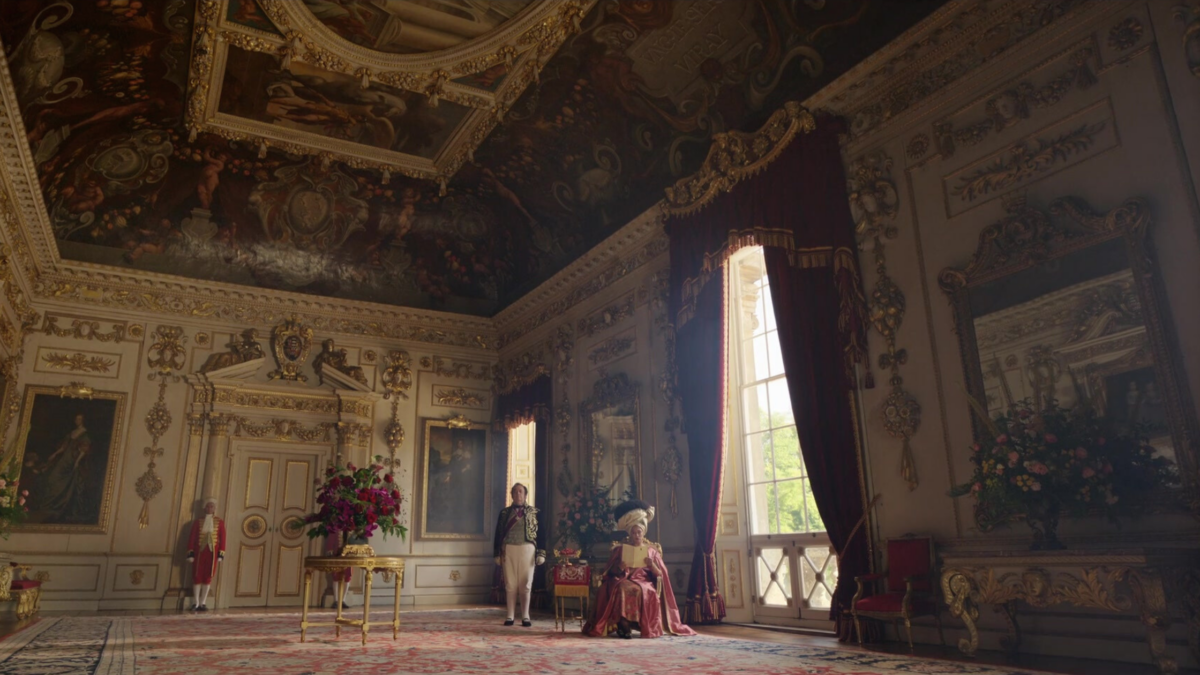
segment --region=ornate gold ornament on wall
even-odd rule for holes
[[[60,397],[78,398],[85,399],[92,399],[95,391],[92,387],[82,382],[72,382],[66,385],[59,387],[58,392]]]
[[[232,423],[232,436],[262,439],[269,438],[281,441],[291,441],[309,443],[319,442],[328,443],[334,438],[338,422],[321,422],[310,427],[299,421],[278,418],[263,422],[257,422],[241,416],[225,416],[225,424]]]
[[[96,356],[89,356],[81,353],[67,354],[51,352],[42,355],[42,359],[50,368],[85,373],[108,373],[115,364],[114,360]]]
[[[893,223],[898,211],[899,197],[889,175],[893,160],[881,151],[857,159],[850,165],[848,182],[850,206],[857,236],[863,240],[883,235],[890,239],[896,236]]]
[[[441,377],[486,381],[492,379],[491,371],[487,364],[464,362],[453,359],[446,359],[439,355],[421,357],[419,362],[421,367],[428,370]]]
[[[681,179],[665,190],[664,212],[676,216],[686,215],[702,207],[722,192],[727,192],[740,181],[761,171],[783,151],[797,134],[810,132],[816,129],[815,117],[798,102],[788,102],[773,114],[761,128],[752,133],[733,131],[715,134],[709,151],[700,170],[688,177]]]
[[[943,158],[953,157],[959,145],[972,146],[981,143],[992,134],[1013,126],[1031,117],[1031,111],[1035,109],[1047,109],[1059,103],[1073,90],[1083,91],[1099,83],[1091,65],[1096,56],[1091,37],[1067,56],[1067,68],[1040,86],[1030,81],[1023,81],[1014,86],[994,94],[985,103],[985,118],[958,128],[949,119],[934,123],[934,129],[938,150]]]
[[[282,379],[288,381],[307,381],[307,377],[300,372],[309,355],[313,333],[311,328],[300,324],[294,317],[285,321],[273,329],[271,342],[278,368],[267,375],[272,379]]]
[[[373,350],[368,349],[363,351],[362,358],[363,363],[369,363],[374,364],[377,360],[377,353]]]
[[[1128,17],[1112,27],[1108,34],[1108,44],[1111,48],[1119,50],[1125,50],[1135,45],[1141,38],[1144,32],[1144,28],[1141,22],[1135,17]]]
[[[384,398],[387,399],[395,397],[409,399],[407,392],[412,386],[412,373],[410,363],[410,357],[407,351],[401,350],[390,351],[386,358],[386,366],[380,378],[385,389]]]
[[[139,529],[145,529],[149,524],[149,503],[163,490],[163,480],[155,472],[157,458],[165,454],[165,450],[159,447],[159,441],[168,430],[173,421],[165,399],[166,390],[169,383],[179,382],[181,378],[174,372],[183,369],[185,361],[184,334],[182,327],[159,325],[152,335],[153,341],[147,352],[148,366],[156,371],[148,375],[151,381],[158,380],[158,397],[145,416],[145,426],[151,438],[151,444],[143,449],[148,461],[147,469],[135,482],[135,493],[144,501],[138,520]]]
[[[606,365],[630,355],[636,352],[636,340],[634,331],[632,329],[625,334],[606,339],[588,352],[588,359],[593,369]]]
[[[1189,70],[1195,77],[1200,77],[1200,3],[1194,2],[1189,2],[1185,4],[1177,5],[1174,10],[1174,18],[1185,25],[1182,39],[1185,56]]]
[[[102,332],[99,321],[83,319],[72,319],[70,328],[63,328],[58,325],[60,315],[46,314],[38,332],[55,337],[118,343],[128,339],[126,323],[114,322],[110,331]]]
[[[211,337],[209,333],[201,331],[195,334],[194,339],[195,344],[200,347],[207,347],[211,341]]]
[[[406,54],[361,47],[338,35],[304,4],[285,0],[260,0],[259,5],[280,34],[254,30],[227,19],[227,2],[201,0],[197,9],[192,52],[190,88],[184,122],[192,135],[205,130],[233,140],[253,142],[262,151],[273,146],[290,153],[316,155],[327,161],[338,160],[357,168],[373,168],[385,172],[445,182],[463,165],[531,82],[535,81],[545,62],[579,26],[579,22],[596,0],[571,0],[559,3],[536,3],[481,36],[447,48]],[[218,110],[226,64],[232,51],[268,53],[279,60],[281,70],[292,70],[296,61],[327,72],[326,78],[341,76],[368,90],[377,83],[425,95],[431,108],[443,100],[468,109],[449,141],[431,158],[289,129]],[[509,72],[495,90],[466,83],[462,78],[502,64]],[[419,30],[420,20],[404,19]]]
[[[930,139],[928,135],[922,133],[912,137],[906,147],[906,155],[911,160],[917,160],[923,157],[930,147]]]
[[[507,394],[531,383],[543,375],[550,375],[551,369],[546,364],[548,357],[545,343],[538,345],[523,353],[500,363],[493,370],[495,389],[498,394]]]
[[[990,165],[981,168],[963,178],[953,190],[953,194],[961,199],[969,202],[985,195],[999,192],[1020,182],[1051,170],[1056,165],[1067,160],[1072,156],[1084,153],[1095,144],[1100,133],[1105,130],[1108,122],[1102,121],[1092,124],[1086,123],[1072,130],[1053,138],[1031,140],[1013,145]]]
[[[265,358],[265,353],[258,341],[259,337],[257,329],[248,327],[226,345],[227,351],[213,354],[209,356],[199,370],[202,374],[220,370],[251,361]]]
[[[322,342],[322,351],[314,358],[313,365],[315,371],[320,379],[321,384],[325,384],[325,369],[334,370],[346,376],[363,385],[369,385],[363,369],[359,366],[349,365],[347,352],[345,348],[337,348],[333,339],[329,338]]]
[[[472,408],[484,408],[487,398],[485,393],[460,387],[456,388],[440,388],[436,386],[433,389],[433,398],[437,405]]]
[[[143,570],[139,569],[134,569],[129,574],[130,584],[136,586],[140,586],[144,578],[145,574]]]
[[[446,423],[449,428],[454,429],[469,429],[473,423],[462,414],[457,414],[448,418]]]
[[[904,389],[899,370],[907,361],[907,350],[897,347],[897,334],[905,316],[905,296],[889,275],[887,270],[884,240],[899,236],[894,221],[898,211],[899,199],[890,175],[892,161],[886,154],[879,152],[853,162],[849,182],[851,205],[860,247],[868,240],[872,241],[876,275],[876,281],[868,299],[868,312],[872,325],[885,341],[886,351],[879,356],[878,363],[881,370],[890,372],[889,383],[891,389],[883,404],[881,415],[885,432],[902,443],[900,473],[910,490],[916,490],[919,482],[910,440],[919,429],[921,408],[916,398]]]
[[[580,337],[590,337],[615,325],[625,320],[633,315],[635,304],[635,292],[630,292],[614,303],[579,320],[578,327]]]

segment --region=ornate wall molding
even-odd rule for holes
[[[554,355],[554,381],[560,392],[560,398],[553,411],[554,421],[554,437],[557,441],[562,458],[562,464],[556,476],[555,482],[560,494],[565,497],[569,494],[574,485],[574,477],[570,468],[570,457],[572,445],[570,441],[570,428],[573,410],[569,393],[571,377],[574,371],[574,357],[575,335],[570,323],[564,323],[558,327],[551,342],[550,348]]]
[[[419,363],[422,368],[438,376],[470,380],[489,381],[493,378],[490,366],[486,363],[463,361],[456,359],[449,359],[436,355],[421,357]]]
[[[461,408],[487,409],[489,397],[487,392],[461,387],[456,387],[433,385],[432,390],[432,396],[435,405]]]
[[[159,325],[151,335],[153,341],[147,352],[147,365],[154,370],[149,376],[150,381],[158,381],[157,399],[148,412],[144,420],[147,431],[151,437],[150,445],[144,448],[144,455],[148,458],[147,470],[135,481],[135,492],[144,502],[138,518],[139,529],[145,529],[149,524],[150,513],[149,504],[163,490],[163,480],[155,472],[157,458],[165,454],[165,450],[159,446],[159,442],[169,429],[172,422],[171,414],[166,404],[166,392],[168,384],[180,382],[182,378],[177,374],[184,366],[186,354],[184,344],[187,338],[182,327]]]
[[[848,182],[852,212],[855,218],[857,239],[861,248],[871,241],[876,274],[876,282],[868,298],[868,310],[871,323],[885,341],[885,352],[878,356],[878,365],[881,370],[890,372],[889,383],[891,388],[883,403],[881,421],[886,432],[902,443],[900,473],[911,491],[920,485],[910,441],[920,426],[921,407],[916,397],[903,388],[900,366],[907,362],[907,351],[897,346],[897,335],[905,316],[906,302],[904,294],[888,273],[884,241],[898,237],[895,219],[898,213],[899,199],[890,171],[893,165],[892,159],[881,151],[853,161]]]
[[[590,349],[587,356],[590,365],[589,367],[594,370],[636,353],[637,345],[635,332],[632,328],[620,334],[604,340]]]
[[[66,353],[49,351],[39,355],[39,363],[44,363],[49,369],[92,374],[108,374],[116,365],[118,361],[103,356],[89,355],[80,352]]]
[[[578,330],[580,337],[591,337],[616,325],[633,315],[635,305],[636,295],[635,291],[630,291],[615,302],[590,314],[578,322]]]

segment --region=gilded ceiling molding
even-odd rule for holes
[[[848,190],[852,216],[855,222],[856,237],[861,248],[871,241],[876,273],[876,282],[868,297],[868,314],[871,324],[884,339],[886,347],[877,360],[879,369],[890,372],[889,384],[891,388],[883,403],[881,421],[885,430],[891,437],[901,441],[901,475],[911,492],[919,486],[919,480],[910,440],[920,427],[921,406],[915,396],[904,388],[899,367],[907,362],[907,350],[897,346],[897,335],[905,315],[906,301],[904,294],[888,273],[884,241],[898,237],[895,221],[899,208],[899,197],[891,175],[893,160],[881,151],[857,159],[851,164],[848,179]]]
[[[572,35],[578,32],[581,20],[596,0],[579,0],[534,4],[487,34],[447,49],[411,54],[396,54],[359,46],[342,37],[316,17],[303,3],[287,0],[260,0],[258,4],[282,35],[272,35],[226,20],[228,1],[203,0],[197,8],[185,125],[193,138],[200,132],[212,132],[228,139],[254,143],[263,153],[269,145],[289,153],[316,155],[327,161],[341,161],[350,166],[438,181],[442,187],[473,154],[537,75],[551,55]],[[300,133],[269,124],[217,113],[220,81],[230,46],[274,55],[286,70],[293,60],[354,77],[365,89],[374,82],[425,95],[433,107],[442,99],[473,109],[449,146],[433,159]],[[453,81],[504,63],[510,70],[496,91]]]
[[[1200,78],[1200,2],[1190,2],[1186,4],[1179,5],[1174,8],[1174,18],[1185,25],[1182,40],[1188,69],[1195,76]]]
[[[783,151],[798,133],[810,133],[816,129],[816,121],[812,114],[798,102],[789,102],[776,111],[760,129],[754,132],[731,131],[714,135],[710,149],[701,168],[694,174],[678,181],[672,186],[665,189],[664,212],[672,216],[686,215],[701,209],[721,193],[730,191],[741,180],[759,173]]]
[[[812,108],[828,108],[850,119],[852,142],[856,142],[893,123],[910,110],[918,108],[929,99],[948,89],[985,65],[990,65],[1037,32],[1068,24],[1084,12],[1107,12],[1124,7],[1116,3],[1088,3],[1083,0],[1012,0],[998,3],[970,2],[951,3],[805,101]]]

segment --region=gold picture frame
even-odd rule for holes
[[[488,527],[491,470],[488,450],[491,441],[489,425],[453,419],[424,419],[424,439],[418,465],[420,473],[418,484],[419,490],[415,520],[416,539],[472,541],[487,541],[491,536]]]
[[[20,432],[14,458],[19,470],[22,489],[29,490],[29,519],[11,530],[20,533],[61,533],[106,534],[112,509],[118,459],[124,446],[122,441],[127,395],[121,392],[90,390],[78,397],[70,388],[28,385],[23,398]]]

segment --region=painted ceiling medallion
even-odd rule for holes
[[[579,31],[579,22],[596,0],[520,2],[513,0],[356,0],[335,3],[324,0],[258,0],[256,12],[233,0],[200,0],[197,9],[186,125],[192,137],[203,131],[255,145],[263,157],[269,145],[297,154],[318,155],[326,166],[333,159],[355,167],[382,170],[386,183],[393,173],[438,181],[443,187],[479,146],[566,38]]]

